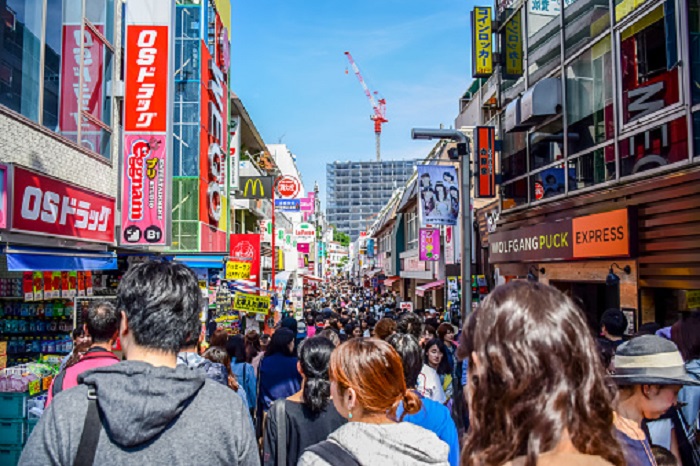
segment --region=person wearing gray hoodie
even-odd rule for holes
[[[306,449],[298,461],[297,466],[324,466],[357,463],[364,466],[379,465],[406,466],[422,466],[426,465],[449,466],[448,458],[449,448],[436,434],[415,424],[401,421],[404,416],[395,416],[399,405],[403,405],[405,414],[415,414],[421,409],[421,401],[417,394],[406,388],[401,360],[397,352],[386,342],[374,339],[356,338],[341,345],[332,353],[330,371],[332,401],[340,415],[347,418],[349,422],[332,433],[327,440]],[[347,458],[340,458],[340,453]]]
[[[195,274],[182,264],[150,262],[133,266],[124,277],[118,289],[118,308],[122,314],[119,334],[126,361],[80,374],[78,387],[59,393],[45,412],[30,437],[21,456],[19,465],[88,465],[92,464],[149,465],[153,464],[184,465],[201,464],[258,466],[260,462],[256,441],[247,410],[241,398],[228,388],[207,378],[204,370],[192,370],[176,364],[177,353],[188,339],[199,332],[199,314],[201,295]]]

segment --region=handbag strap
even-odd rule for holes
[[[94,462],[95,456],[100,434],[102,430],[102,425],[97,404],[97,394],[94,386],[88,386],[88,407],[80,440],[77,452],[73,466],[92,466]]]
[[[277,466],[287,466],[287,440],[286,417],[286,412],[285,399],[281,399],[274,402],[272,406],[276,421],[276,444]]]
[[[306,451],[310,451],[318,456],[326,462],[335,466],[361,466],[357,458],[344,448],[334,442],[329,440],[325,440],[306,449]]]

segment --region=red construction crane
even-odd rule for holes
[[[387,122],[386,116],[386,100],[380,96],[377,91],[371,92],[368,87],[363,77],[350,52],[345,51],[345,54],[366,95],[375,113],[369,117],[374,121],[374,127],[376,138],[376,153],[377,161],[380,161],[380,147],[381,125]]]

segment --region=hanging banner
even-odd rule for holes
[[[475,132],[475,145],[477,157],[477,170],[475,196],[477,198],[492,198],[496,196],[494,161],[495,143],[495,128],[490,126],[478,126]]]
[[[260,296],[256,295],[241,293],[239,292],[235,294],[233,309],[248,313],[267,314],[270,308],[271,300],[269,295],[264,295]]]
[[[252,262],[226,261],[226,280],[239,280],[243,279],[246,280],[250,278],[252,266]]]
[[[419,261],[439,261],[441,252],[440,245],[440,230],[437,228],[419,228]]]
[[[260,220],[259,223],[261,238],[261,242],[267,243],[271,243],[272,237],[272,224],[271,220]]]
[[[418,165],[419,201],[420,217],[422,226],[435,225],[456,225],[459,212],[459,190],[456,170],[453,166]]]
[[[522,22],[521,18],[522,14],[522,8],[506,23],[503,40],[504,46],[504,52],[505,70],[504,77],[511,79],[516,79],[523,75],[523,45]]]
[[[473,78],[488,77],[493,73],[492,22],[492,7],[475,7],[471,14],[472,40],[472,74]]]
[[[314,211],[314,207],[315,201],[314,203],[313,193],[310,193],[309,197],[300,199],[300,211],[302,212],[313,213]]]
[[[121,171],[122,196],[121,201],[121,230],[120,245],[168,245],[170,240],[171,206],[171,182],[172,108],[173,94],[170,80],[161,77],[172,76],[172,42],[171,28],[174,3],[157,0],[141,0],[126,3],[125,17],[126,29],[124,67],[124,154]]]
[[[444,237],[444,251],[445,263],[446,265],[455,264],[455,239],[454,235],[455,231],[455,227],[449,226],[445,226],[444,229],[445,234]]]
[[[260,285],[260,235],[256,234],[230,234],[230,253],[231,261],[240,262],[247,262],[251,264],[250,274],[248,280],[250,284],[259,287]]]
[[[273,176],[265,176],[249,177],[245,176],[240,178],[240,192],[237,198],[240,199],[271,199],[273,194],[274,178]]]
[[[240,166],[240,156],[241,138],[240,136],[241,116],[232,116],[230,120],[229,134],[230,136],[229,161],[229,171],[230,175],[229,182],[229,190],[232,191],[239,189],[240,184],[239,180]]]

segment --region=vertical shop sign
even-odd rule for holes
[[[4,229],[7,228],[8,195],[7,185],[8,177],[8,166],[0,163],[0,229]]]
[[[261,259],[260,255],[261,245],[260,241],[261,237],[257,234],[230,234],[230,252],[231,260],[235,262],[248,262],[251,264],[249,280],[248,281],[250,285],[257,287],[260,285],[260,269]]]
[[[124,154],[121,172],[122,182],[121,229],[120,243],[132,245],[165,245],[169,244],[170,230],[171,141],[169,136],[172,125],[172,92],[170,81],[161,77],[171,75],[171,43],[172,3],[155,0],[141,0],[137,2],[129,2],[126,7],[125,95],[124,104]]]
[[[444,245],[444,249],[445,265],[455,264],[455,239],[454,237],[455,227],[451,226],[445,226],[444,229],[445,234]]]
[[[229,131],[230,137],[229,160],[229,171],[230,175],[229,182],[229,190],[231,191],[239,189],[240,163],[240,156],[241,138],[240,134],[241,126],[241,120],[240,116],[233,116],[230,120],[230,127]]]
[[[523,46],[521,9],[506,23],[504,41],[504,51],[505,71],[504,76],[510,79],[516,79],[523,75]]]
[[[475,197],[482,198],[491,198],[496,196],[495,181],[494,159],[495,143],[495,127],[480,126],[476,128],[476,135],[475,144],[476,148],[478,173],[476,178],[477,182],[475,193]]]
[[[493,72],[492,24],[492,7],[475,7],[471,15],[472,39],[472,74],[474,78],[485,77],[489,77]]]
[[[439,261],[441,252],[440,243],[440,230],[437,228],[419,228],[419,261]]]

